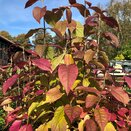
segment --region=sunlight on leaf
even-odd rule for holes
[[[64,114],[64,107],[62,106],[60,107],[58,107],[55,112],[54,115],[53,119],[51,121],[51,127],[52,131],[66,131],[67,122],[66,121]]]
[[[40,103],[36,102],[33,102],[30,106],[28,110],[28,115],[30,116],[33,111],[38,105]]]
[[[107,124],[104,129],[104,131],[116,131],[116,130],[112,123],[110,122],[108,123]]]

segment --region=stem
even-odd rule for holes
[[[101,27],[101,21],[100,16],[99,14],[98,23],[99,21],[98,26],[97,39],[98,46],[97,49],[97,58],[98,60],[99,47],[100,43],[100,39],[101,29],[100,31]]]

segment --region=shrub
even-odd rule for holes
[[[69,0],[69,6],[64,6],[50,10],[47,10],[46,6],[42,7],[35,7],[33,10],[33,16],[39,23],[43,17],[44,23],[44,35],[48,29],[56,33],[59,39],[56,43],[45,43],[46,36],[45,38],[44,36],[43,45],[47,49],[53,46],[56,53],[50,59],[47,57],[48,49],[43,58],[39,56],[39,52],[29,51],[31,55],[30,55],[28,60],[17,63],[2,71],[3,75],[3,82],[2,88],[5,99],[1,104],[5,109],[7,113],[5,120],[10,131],[25,130],[30,131],[34,130],[41,131],[51,130],[56,131],[77,130],[81,131],[88,130],[98,131],[96,130],[109,130],[113,131],[118,130],[130,130],[129,127],[131,125],[130,116],[131,111],[129,108],[129,97],[128,93],[124,91],[122,85],[119,83],[115,82],[109,73],[108,68],[108,58],[105,52],[101,51],[99,47],[101,38],[105,38],[106,43],[118,47],[119,45],[119,40],[115,35],[108,31],[104,32],[101,31],[101,23],[105,23],[116,31],[119,31],[119,27],[117,21],[112,17],[105,15],[104,11],[97,7],[86,1],[85,4],[77,3],[76,0]],[[85,21],[86,23],[82,24],[72,18],[72,8],[77,9]],[[26,37],[30,37],[40,29],[32,29],[27,33]],[[97,78],[96,69],[101,70],[104,74],[104,78]],[[37,2],[37,0],[28,0],[25,6],[26,8]],[[129,84],[130,78],[126,77],[127,84]],[[9,106],[14,102],[13,107]],[[51,25],[46,28],[46,24]],[[63,15],[66,19],[62,19]],[[88,39],[93,38],[95,39]]]

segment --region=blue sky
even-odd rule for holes
[[[22,33],[26,33],[31,29],[42,27],[42,25],[37,23],[34,19],[32,15],[32,9],[36,6],[41,6],[41,5],[40,1],[39,1],[33,5],[33,6],[26,9],[24,9],[25,3],[28,1],[26,0],[0,0],[0,7],[1,11],[0,12],[0,31],[5,30],[3,31],[7,31],[13,36],[15,36]],[[64,5],[68,5],[68,0],[45,0],[44,3],[47,7],[49,9],[53,9],[51,8],[58,7]],[[105,7],[108,3],[111,0],[88,0],[94,4],[92,5],[96,5],[100,4],[103,7]],[[74,17],[74,19],[81,21],[81,18],[78,12],[75,12]],[[77,0],[78,3],[83,3],[84,0]]]

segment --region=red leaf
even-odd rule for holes
[[[72,17],[72,13],[70,9],[71,8],[66,8],[66,16],[68,23],[71,23]]]
[[[128,111],[128,109],[126,108],[121,108],[118,110],[118,114],[121,116],[125,116],[125,115]]]
[[[110,121],[115,121],[117,117],[115,113],[110,113]]]
[[[4,82],[3,87],[3,93],[5,96],[5,94],[9,87],[13,86],[16,81],[19,77],[19,76],[20,75],[16,74],[11,77],[7,79],[8,80]]]
[[[72,86],[76,79],[78,74],[78,69],[76,65],[74,64],[68,65],[68,66],[64,64],[60,65],[58,70],[58,74],[60,81],[64,87],[67,94],[69,94],[70,91]]]
[[[103,14],[102,11],[99,7],[95,6],[92,6],[89,8],[100,14]]]
[[[119,29],[119,26],[117,21],[112,17],[108,17],[104,16],[102,19],[106,24],[113,28],[115,28]]]
[[[33,10],[33,16],[39,24],[41,19],[45,14],[46,12],[46,6],[42,8],[38,7],[35,7]]]
[[[28,0],[25,5],[25,9],[26,8],[32,5],[39,0]]]
[[[111,89],[111,93],[116,99],[124,104],[128,104],[129,100],[130,100],[128,94],[121,88],[123,87],[119,87],[111,86],[110,89]]]
[[[33,50],[26,50],[28,53],[33,55],[34,56],[40,56],[37,54],[38,53]]]
[[[41,69],[45,71],[51,71],[49,72],[53,71],[51,69],[51,62],[50,64],[49,60],[42,58],[38,59],[32,60],[33,65],[34,65]]]
[[[25,124],[27,125],[23,125],[19,130],[20,131],[33,131],[32,125],[30,124]]]
[[[119,41],[117,37],[118,36],[116,36],[113,34],[109,32],[105,32],[104,35],[105,38],[112,41],[110,42],[117,47],[119,47]]]
[[[69,0],[70,5],[71,4],[75,4],[76,2],[76,0]]]
[[[22,121],[20,120],[15,120],[9,129],[9,131],[19,131],[20,126]]]
[[[95,119],[102,131],[103,131],[109,119],[109,113],[108,113],[106,108],[99,108],[95,109],[94,113]]]
[[[131,88],[131,78],[130,77],[126,77],[126,75],[124,78],[129,87]]]
[[[115,122],[118,124],[116,125],[119,125],[121,127],[125,127],[125,121],[123,120]]]
[[[85,2],[89,7],[93,4],[87,1],[85,1]]]
[[[64,111],[67,116],[69,119],[71,123],[76,119],[79,118],[82,112],[82,109],[80,107],[76,106],[73,107],[69,105],[67,105],[64,107]]]
[[[62,40],[63,38],[62,34],[59,30],[55,28],[51,28],[52,31],[55,32],[58,37]]]
[[[88,121],[87,119],[85,123],[86,125],[86,131],[97,131],[97,127],[95,122],[93,121],[95,120],[90,119]]]
[[[73,4],[72,3],[72,7],[73,7],[77,8],[83,17],[86,17],[90,15],[89,9],[88,11],[85,6],[81,4],[77,3]]]
[[[86,25],[93,26],[91,27],[98,26],[98,24],[96,20],[97,18],[97,16],[89,16],[86,20]]]
[[[97,89],[90,87],[88,87],[80,86],[75,89],[80,90],[81,90],[92,93],[94,94],[94,93],[98,95],[99,96],[100,95],[100,91],[97,90]]]
[[[94,95],[88,95],[86,98],[86,108],[88,108],[94,105],[95,103],[96,105],[96,103],[99,99],[100,98]]]

